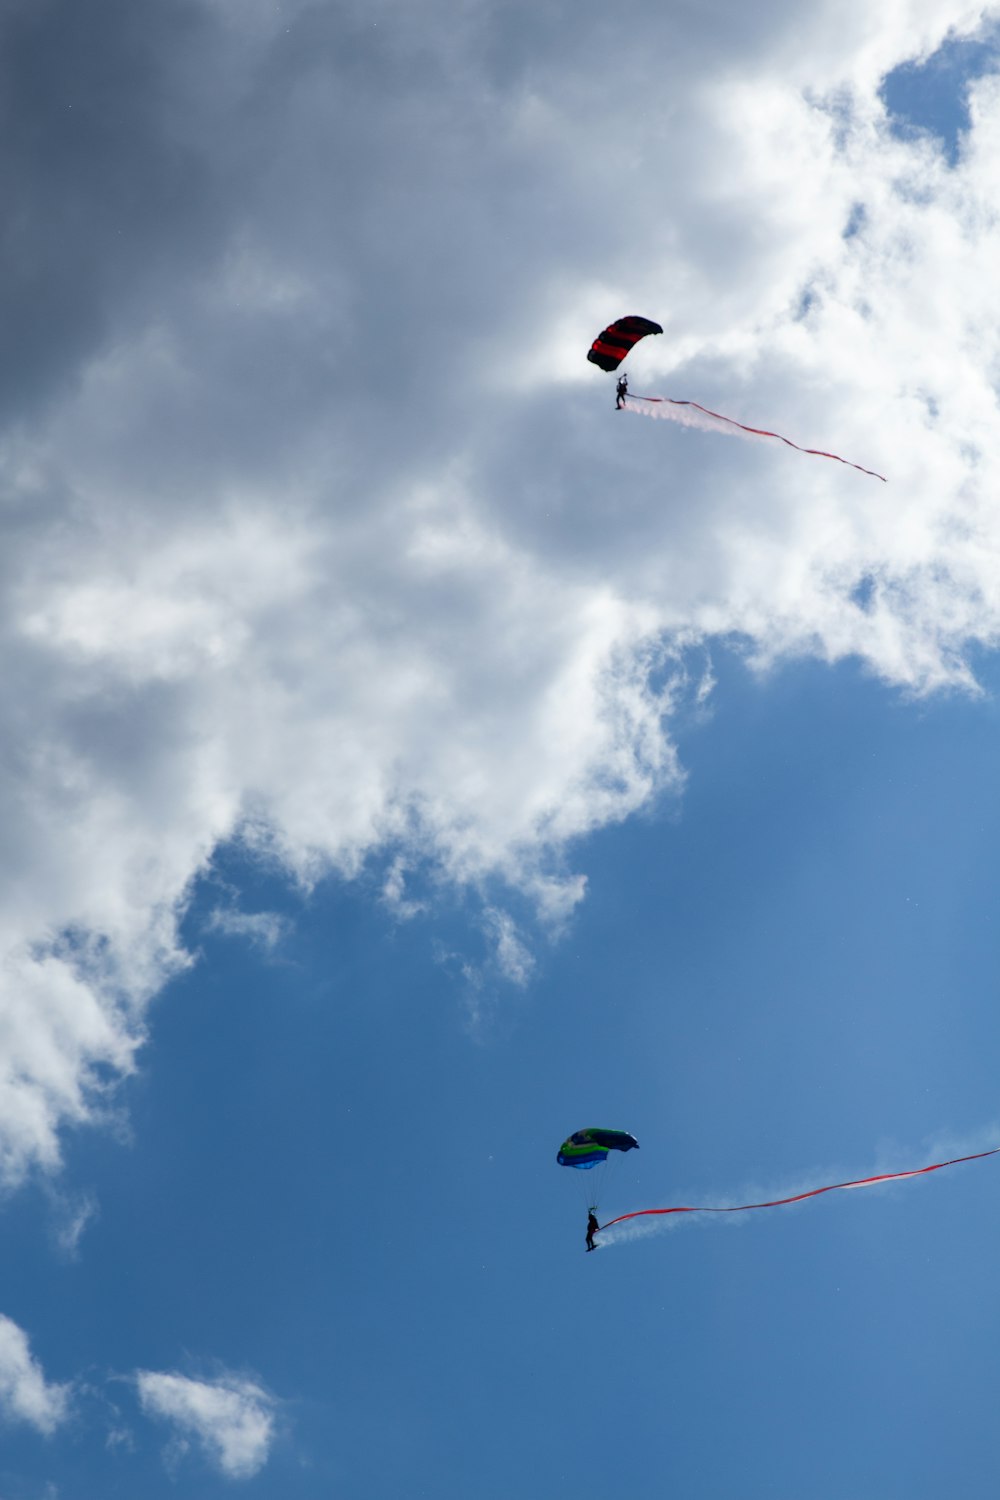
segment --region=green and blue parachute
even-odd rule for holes
[[[605,1162],[611,1150],[625,1152],[638,1147],[639,1143],[632,1135],[624,1131],[590,1128],[574,1132],[560,1147],[557,1157],[558,1165],[579,1169],[590,1169]]]

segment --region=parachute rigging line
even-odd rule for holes
[[[625,408],[642,414],[670,416],[683,422],[685,418],[678,412],[654,412],[636,404],[641,402],[654,406],[692,409],[711,419],[711,423],[698,423],[696,418],[692,424],[709,426],[716,423],[724,424],[728,428],[736,428],[752,437],[773,438],[800,452],[837,461],[887,483],[885,476],[830,452],[800,446],[777,432],[755,428],[739,422],[732,418],[706,408],[696,401],[659,397],[640,396],[629,393],[624,398]]]
[[[915,1170],[882,1174],[862,1179],[830,1184],[789,1197],[764,1202],[724,1207],[679,1206],[640,1210],[618,1216],[601,1227],[601,1233],[616,1224],[639,1217],[691,1213],[730,1213],[781,1206],[798,1202],[836,1190],[861,1188],[885,1182],[906,1179],[933,1172],[951,1166],[1000,1154],[999,1147],[982,1152],[932,1164]]]

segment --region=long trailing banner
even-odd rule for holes
[[[720,1207],[692,1206],[678,1206],[639,1210],[619,1216],[601,1227],[601,1233],[618,1223],[641,1217],[691,1213],[733,1213],[787,1205],[837,1190],[854,1189],[924,1175],[951,1166],[1000,1154],[999,1147],[990,1150],[931,1164],[915,1170],[882,1174],[861,1179],[825,1185],[793,1196],[757,1203]]]
[[[665,417],[685,425],[706,429],[728,431],[734,435],[738,432],[750,438],[775,439],[804,454],[823,457],[842,463],[867,475],[887,482],[884,476],[833,453],[801,446],[779,433],[749,426],[703,406],[695,401],[661,397],[640,396],[629,393],[624,397],[625,409],[655,417]]]

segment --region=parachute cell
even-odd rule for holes
[[[642,316],[629,315],[615,321],[598,336],[587,355],[588,360],[608,372],[615,370],[636,343],[644,336],[663,333],[662,326]]]

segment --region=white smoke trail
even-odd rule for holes
[[[706,431],[717,432],[755,442],[771,441],[764,433],[746,430],[741,426],[711,414],[702,408],[687,404],[677,404],[670,398],[646,398],[625,396],[625,409],[654,419],[667,420],[686,427]]]
[[[710,1219],[715,1225],[744,1223],[744,1212],[724,1212],[729,1209],[777,1206],[796,1209],[803,1205],[795,1199],[801,1194],[804,1202],[811,1202],[814,1196],[864,1187],[889,1190],[899,1182],[929,1174],[926,1159],[916,1165],[900,1166],[896,1149],[888,1146],[879,1152],[880,1157],[897,1157],[892,1167],[884,1159],[874,1173],[861,1180],[836,1182],[828,1188],[817,1186],[817,1178],[837,1175],[830,1169],[801,1174],[777,1187],[751,1183],[740,1192],[723,1195],[722,1201],[700,1210],[696,1207],[682,1212],[634,1219],[600,1232],[597,1247],[608,1249],[640,1239],[674,1231],[696,1219],[703,1228]],[[1000,1128],[994,1123],[970,1138],[940,1137],[924,1152],[906,1154],[946,1158],[940,1165],[961,1164],[977,1155],[993,1153],[1000,1149]]]
[[[669,420],[681,425],[738,437],[751,441],[777,441],[803,454],[832,460],[857,470],[862,473],[885,482],[885,476],[830,451],[804,446],[777,432],[762,428],[756,428],[720,413],[714,412],[696,402],[675,398],[626,396],[624,400],[624,409],[655,418]]]

